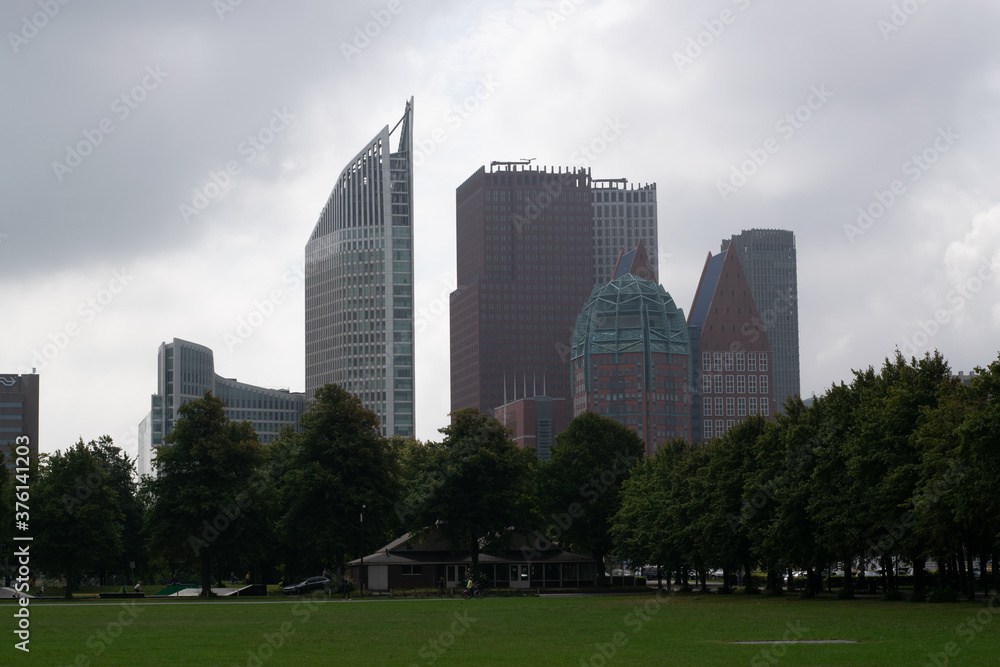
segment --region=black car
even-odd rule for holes
[[[325,589],[330,580],[324,576],[314,576],[306,579],[295,584],[283,587],[282,592],[287,595],[299,595],[313,591]]]

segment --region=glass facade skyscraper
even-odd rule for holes
[[[593,225],[594,233],[594,281],[596,285],[604,285],[612,279],[619,253],[635,247],[639,241],[643,242],[649,256],[649,262],[653,270],[653,275],[644,277],[654,282],[658,281],[658,232],[656,192],[656,183],[627,187],[625,178],[619,179],[593,179],[592,184]]]
[[[269,443],[276,439],[283,427],[287,425],[297,428],[299,418],[305,410],[305,394],[279,389],[267,389],[216,375],[214,368],[214,355],[210,348],[176,338],[170,343],[161,343],[157,359],[157,393],[151,396],[150,413],[139,425],[138,440],[137,468],[140,475],[152,474],[153,450],[163,444],[163,437],[171,431],[178,417],[178,409],[186,402],[202,398],[207,390],[224,402],[226,417],[233,421],[247,421],[252,425],[262,443]]]
[[[787,398],[800,395],[800,375],[796,246],[793,231],[766,229],[750,229],[733,236],[731,240],[752,291],[762,325],[773,351],[774,398],[776,411],[780,411]],[[721,249],[725,251],[731,241],[723,240]]]
[[[322,385],[333,383],[359,397],[364,406],[378,415],[383,435],[413,436],[415,431],[414,370],[413,164],[412,159],[413,98],[407,102],[402,119],[390,130],[387,124],[349,163],[341,173],[305,247],[305,390],[309,398]],[[397,150],[391,151],[390,141],[396,134]]]

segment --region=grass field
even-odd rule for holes
[[[664,597],[640,596],[486,599],[463,602],[459,600],[261,600],[246,602],[165,601],[35,602],[30,607],[30,655],[14,649],[17,605],[0,604],[1,664],[62,665],[408,665],[650,665],[990,665],[1000,663],[1000,603],[992,611],[983,603],[930,604],[901,602],[814,600],[709,595]],[[848,639],[857,644],[771,645],[734,645],[731,640]]]

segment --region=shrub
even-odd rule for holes
[[[837,599],[842,600],[854,600],[856,596],[853,588],[844,587],[839,589],[837,595]]]
[[[893,591],[885,591],[880,598],[884,601],[899,601],[903,599],[903,596],[901,592],[897,590]]]

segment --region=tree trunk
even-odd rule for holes
[[[722,589],[726,591],[730,591],[730,580],[731,574],[730,570],[728,566],[723,566],[723,582]]]
[[[478,586],[479,562],[479,539],[475,536],[470,536],[470,540],[469,544],[471,568],[469,575],[473,580],[474,584]]]
[[[974,601],[976,598],[975,587],[976,589],[973,558],[972,550],[964,547],[966,565],[967,579],[966,586],[967,584],[968,601]]]
[[[913,571],[914,595],[919,597],[923,596],[925,585],[925,560],[922,558],[913,559]]]
[[[202,549],[201,558],[202,562],[201,563],[201,596],[208,598],[211,594],[211,558],[209,549]]]
[[[593,556],[596,563],[594,585],[595,587],[608,585],[605,575],[605,553],[601,552],[594,552]]]

